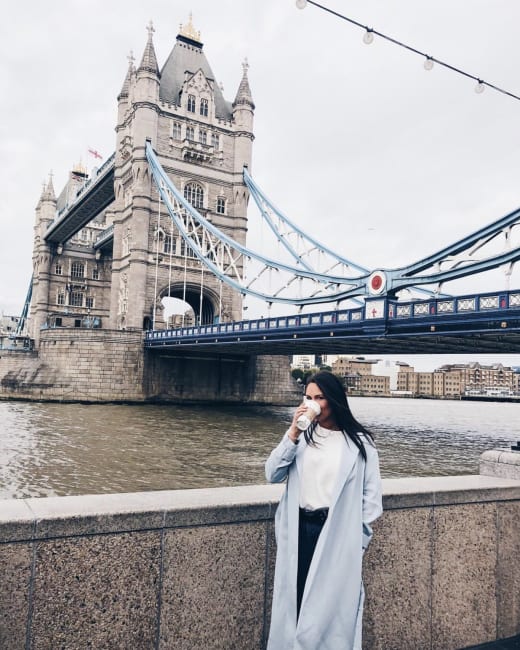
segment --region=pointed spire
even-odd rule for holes
[[[153,44],[153,36],[154,28],[151,20],[147,27],[148,33],[149,31],[148,39],[142,59],[137,72],[145,71],[160,76],[157,60]]]
[[[135,68],[134,63],[135,59],[131,50],[127,58],[128,58],[129,64],[127,73],[120,93],[117,98],[118,102],[129,97],[129,92],[133,77],[135,73]]]
[[[42,188],[41,192],[36,208],[38,210],[40,208],[41,204],[45,197],[46,189],[46,182],[44,179],[42,182]]]
[[[53,174],[52,169],[49,174],[49,178],[45,193],[46,198],[47,200],[56,201],[56,197],[54,188],[53,183]]]
[[[249,66],[247,59],[247,57],[242,64],[243,68],[243,75],[234,101],[232,105],[234,109],[238,105],[247,105],[254,110],[255,106],[253,101],[249,84],[247,71],[248,71]]]
[[[56,198],[52,179],[53,175],[52,170],[49,174],[49,179],[47,185],[44,180],[43,185],[42,192],[39,203],[46,201],[56,202]]]

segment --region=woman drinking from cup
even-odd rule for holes
[[[289,428],[266,462],[266,478],[273,483],[288,480],[276,514],[275,523],[277,550],[271,623],[268,650],[361,650],[361,624],[364,595],[362,580],[362,557],[372,535],[370,524],[382,513],[381,484],[377,451],[371,435],[352,415],[342,383],[334,374],[323,371],[310,377],[306,386],[304,401],[296,410]]]

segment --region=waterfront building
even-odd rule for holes
[[[413,367],[407,367],[398,371],[398,392],[406,392],[418,396],[432,396],[434,393],[434,373],[430,372],[415,372]]]
[[[343,377],[347,390],[350,395],[381,396],[390,396],[390,376],[385,376],[366,374],[352,373],[346,375]]]
[[[398,377],[398,391],[407,391],[416,396],[428,396],[444,398],[459,398],[463,396],[509,396],[518,392],[518,377],[512,368],[504,366],[500,363],[488,365],[482,365],[477,362],[466,364],[447,364],[438,368],[433,372],[416,372],[411,368],[404,368],[400,370]]]
[[[107,328],[113,330],[137,330],[166,327],[162,298],[169,297],[182,299],[198,322],[209,323],[221,320],[241,320],[243,296],[206,274],[203,280],[199,264],[164,211],[161,219],[157,189],[152,185],[145,155],[145,143],[149,140],[175,185],[202,215],[243,245],[246,237],[248,193],[242,178],[243,166],[251,167],[254,105],[249,85],[247,61],[243,63],[242,77],[233,101],[227,101],[204,53],[202,39],[190,21],[180,28],[173,49],[160,70],[153,43],[153,26],[148,26],[148,39],[139,65],[135,67],[132,56],[117,101],[116,141],[114,159],[106,162],[114,165],[114,200],[71,239],[57,245],[44,240],[47,230],[88,188],[95,178],[97,169],[89,175],[83,166],[75,165],[65,186],[56,197],[52,178],[45,184],[36,209],[33,255],[33,296],[31,304],[30,334],[38,343],[40,328]]]
[[[340,355],[332,364],[332,371],[339,376],[345,376],[353,374],[366,375],[372,375],[372,366],[378,363],[379,359],[367,359],[363,357],[350,356]]]
[[[343,378],[349,393],[353,395],[359,394],[368,395],[390,395],[391,374],[386,364],[392,362],[387,362],[377,359],[367,359],[363,357],[349,356],[340,355],[332,364],[332,372]],[[379,368],[382,372],[376,374],[373,368]]]

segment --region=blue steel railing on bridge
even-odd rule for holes
[[[505,292],[437,298],[423,301],[400,302],[386,298],[367,300],[365,306],[349,309],[296,315],[265,318],[152,331],[146,333],[145,346],[150,347],[183,341],[191,341],[203,343],[224,341],[242,335],[246,341],[248,335],[261,335],[265,332],[283,332],[295,336],[320,328],[354,327],[385,322],[415,322],[419,319],[434,321],[439,318],[463,321],[470,318],[485,320],[491,316],[496,319],[497,315],[511,310],[520,311],[520,291]],[[376,315],[365,316],[377,305]]]

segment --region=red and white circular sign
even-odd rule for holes
[[[383,271],[377,270],[370,275],[368,279],[368,287],[370,294],[375,295],[380,295],[385,291],[387,282],[386,275]]]

